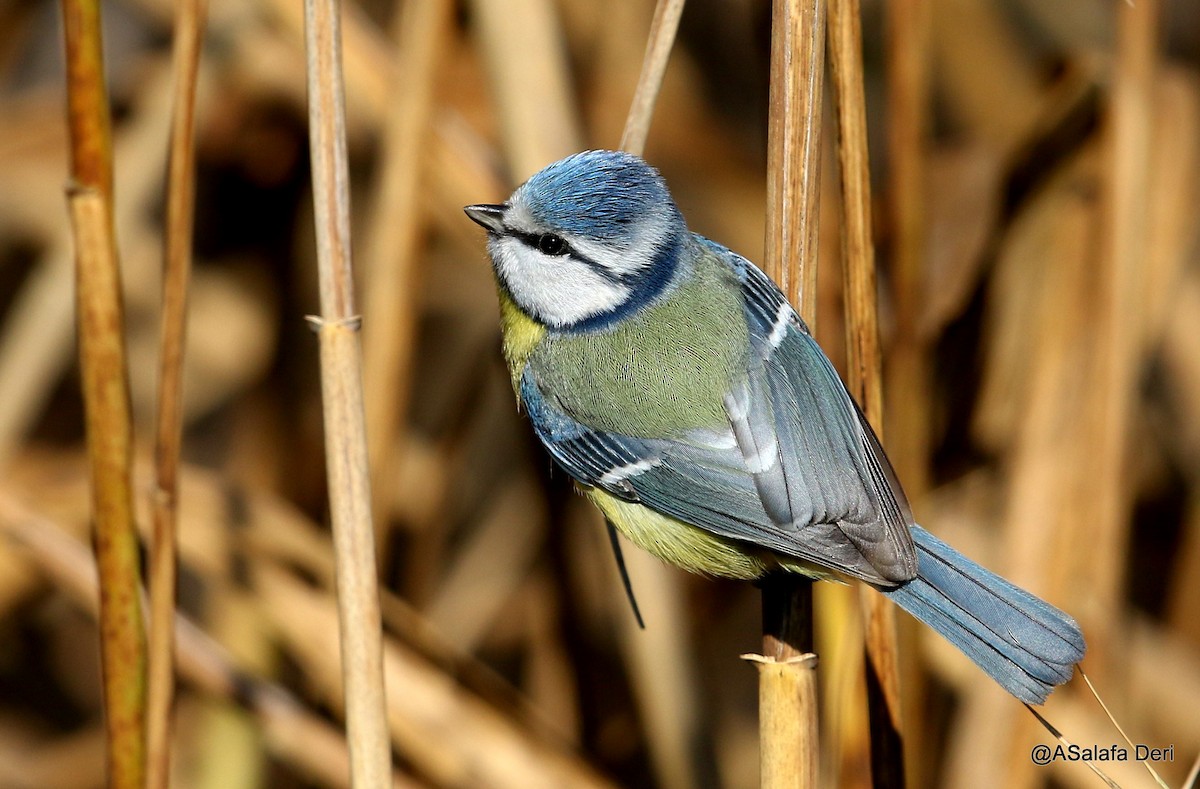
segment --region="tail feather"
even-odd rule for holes
[[[1041,704],[1055,687],[1068,681],[1086,649],[1080,628],[1070,616],[970,560],[915,524],[911,529],[918,551],[919,576],[903,585],[881,591],[915,617],[938,631],[1013,695],[1025,702]]]

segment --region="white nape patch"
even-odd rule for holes
[[[617,483],[642,473],[658,465],[658,460],[641,459],[613,469],[602,475],[599,481],[601,486],[611,486]]]
[[[627,238],[619,242],[609,241],[604,242],[594,241],[575,235],[570,236],[568,240],[572,247],[585,257],[617,275],[628,275],[644,270],[653,264],[655,255],[671,229],[672,217],[666,211],[656,211],[640,216]]]
[[[773,350],[779,347],[786,336],[788,326],[790,322],[792,310],[788,303],[785,301],[780,304],[771,333],[768,339],[769,347]]]
[[[778,446],[776,438],[772,435],[769,443],[765,446],[759,449],[752,455],[745,458],[747,470],[754,474],[760,474],[772,468],[778,460]]]
[[[498,273],[516,302],[525,311],[552,326],[567,326],[616,308],[627,300],[632,292],[630,287],[607,280],[587,264],[570,255],[547,256],[510,235],[492,238],[489,248]]]

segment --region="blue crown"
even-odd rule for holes
[[[579,153],[554,163],[532,176],[514,195],[514,199],[524,203],[535,221],[549,228],[602,241],[619,242],[628,238],[631,226],[647,216],[670,212],[682,227],[683,220],[663,180],[657,171],[637,156],[623,152],[594,150]]]

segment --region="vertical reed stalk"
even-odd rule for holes
[[[930,0],[890,0],[886,9],[887,82],[888,220],[892,235],[891,271],[896,308],[896,339],[888,357],[889,391],[893,391],[890,456],[911,497],[919,500],[928,486],[928,458],[929,414],[924,394],[927,362],[918,332],[925,240],[925,120],[929,106]]]
[[[768,143],[768,207],[765,268],[812,327],[815,318],[819,179],[825,32],[824,0],[773,0]],[[816,660],[813,649],[812,582],[798,575],[783,574],[765,579],[762,585],[764,636],[759,688],[762,786],[771,789],[787,787],[816,787],[818,780],[818,741]]]
[[[657,0],[641,71],[620,144],[620,149],[639,155],[643,153],[654,108],[674,42],[686,0]]]
[[[351,262],[349,204],[339,8],[337,0],[305,0],[306,53],[313,185],[321,316],[311,319],[319,335],[327,468],[336,568],[342,672],[353,785],[362,789],[376,789],[390,783],[391,761],[385,710],[381,625],[378,595],[362,389],[362,366],[358,335],[360,321],[355,311]]]
[[[1094,545],[1091,567],[1095,603],[1089,633],[1092,674],[1102,678],[1115,668],[1103,656],[1119,654],[1123,638],[1112,612],[1122,610],[1131,489],[1127,439],[1135,389],[1138,345],[1143,328],[1144,276],[1140,271],[1148,216],[1146,210],[1155,81],[1159,4],[1153,0],[1118,6],[1115,68],[1107,133],[1107,169],[1104,186],[1101,226],[1106,231],[1097,280],[1099,287],[1095,327],[1097,371],[1092,392],[1092,442],[1090,477],[1095,493],[1088,501]]]
[[[883,435],[882,367],[877,318],[875,263],[871,232],[870,181],[862,58],[860,7],[858,0],[829,0],[830,61],[838,131],[838,158],[841,182],[843,267],[846,314],[848,386],[881,441]],[[894,609],[881,595],[860,585],[860,600],[864,611],[866,688],[870,723],[872,778],[875,787],[901,787],[905,781]]]
[[[97,0],[62,0],[66,50],[68,112],[72,181],[67,194],[76,253],[77,312],[80,360],[90,470],[95,552],[100,584],[100,635],[107,739],[108,785],[117,789],[143,789],[145,761],[146,642],[141,608],[138,545],[130,480],[132,431],[124,341],[120,271],[113,227],[111,141],[109,109],[103,67],[100,6]]]
[[[155,489],[152,503],[153,535],[150,552],[148,693],[147,724],[147,789],[166,789],[169,783],[175,663],[174,623],[177,574],[177,515],[182,424],[183,361],[186,339],[186,308],[191,266],[194,202],[194,123],[196,87],[205,13],[205,0],[182,0],[177,9],[173,55],[174,97],[168,171],[159,378],[155,447]]]

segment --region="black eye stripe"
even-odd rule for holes
[[[550,254],[541,249],[540,242],[546,235],[553,235],[561,240],[563,244],[563,250],[554,256],[563,256],[570,255],[575,259],[585,264],[607,281],[617,284],[627,285],[636,282],[638,276],[637,272],[622,274],[612,271],[575,249],[564,239],[554,234],[546,234],[526,231],[511,227],[507,227],[508,234],[516,238],[527,246],[544,254]]]
[[[528,246],[545,254],[556,256],[571,254],[575,254],[569,243],[561,237],[550,233],[536,233],[510,228],[509,232]],[[543,247],[547,239],[555,239],[560,246],[556,247],[556,251],[551,251]]]
[[[542,234],[537,241],[539,251],[547,255],[554,256],[564,255],[571,251],[565,240],[559,236],[552,234]]]

